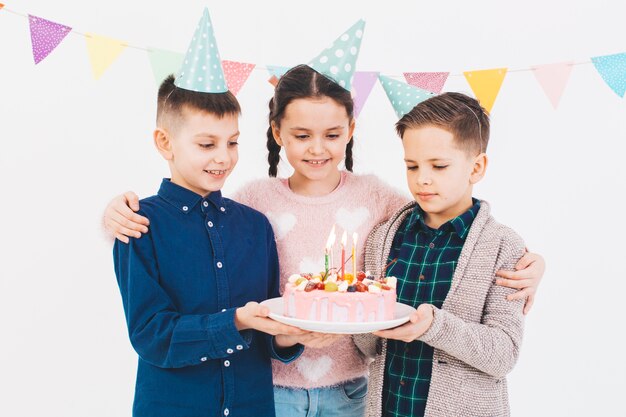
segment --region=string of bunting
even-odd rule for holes
[[[553,107],[557,108],[574,66],[592,63],[603,80],[622,99],[626,92],[626,52],[609,55],[591,57],[590,61],[580,62],[570,61],[533,66],[529,68],[517,69],[500,68],[471,71],[465,71],[461,74],[452,74],[448,72],[402,72],[406,83],[435,94],[441,93],[449,76],[464,76],[475,95],[487,111],[491,111],[506,75],[511,72],[521,72],[532,71],[537,80]],[[169,74],[175,72],[180,66],[184,57],[183,53],[152,47],[135,46],[123,41],[88,32],[79,32],[71,27],[36,16],[17,12],[0,3],[0,13],[8,13],[27,18],[29,23],[33,57],[35,65],[39,64],[57,48],[70,33],[84,37],[87,45],[87,52],[94,79],[98,80],[115,61],[125,49],[130,48],[147,52],[148,57],[157,85]],[[243,86],[253,70],[263,70],[269,73],[269,82],[275,85],[276,81],[290,68],[285,66],[271,65],[261,66],[251,63],[223,60],[222,64],[226,81],[231,92],[236,95]],[[380,74],[376,71],[355,71],[353,85],[355,105],[355,115],[358,116]],[[397,79],[400,75],[391,75]]]

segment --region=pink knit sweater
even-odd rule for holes
[[[407,197],[401,195],[373,175],[361,176],[342,171],[340,184],[332,193],[319,197],[300,196],[291,191],[285,179],[268,179],[253,181],[239,190],[233,199],[258,210],[267,216],[271,223],[276,237],[280,265],[281,294],[288,277],[293,273],[321,271],[324,267],[324,248],[332,226],[336,225],[337,242],[334,255],[334,265],[340,265],[339,239],[345,229],[348,233],[347,253],[351,249],[352,232],[358,233],[357,256],[357,268],[362,270],[364,244],[368,234],[375,225],[387,219],[408,201]],[[274,385],[299,388],[312,388],[336,385],[367,374],[367,362],[357,349],[350,336],[346,336],[328,348],[320,349],[307,348],[297,360],[289,364],[272,361]],[[351,261],[347,266],[347,271],[351,270]]]

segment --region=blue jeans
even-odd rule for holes
[[[276,417],[363,417],[366,405],[367,383],[367,377],[362,377],[354,380],[345,382],[338,386],[309,389],[274,387],[274,393]]]

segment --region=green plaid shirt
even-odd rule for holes
[[[450,288],[455,268],[470,227],[480,208],[480,202],[473,198],[473,206],[463,214],[447,222],[436,230],[429,227],[423,221],[424,213],[418,205],[406,218],[396,234],[389,257],[389,262],[395,258],[398,260],[387,270],[387,276],[394,276],[398,277],[397,290],[397,301],[417,307],[424,302],[441,308]],[[397,417],[415,417],[424,415],[432,370],[433,348],[419,340],[409,343],[393,340],[388,340],[383,393],[383,415]]]

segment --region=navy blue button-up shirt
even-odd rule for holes
[[[126,244],[116,241],[114,248],[115,269],[122,297],[131,342],[139,357],[133,412],[134,416],[168,417],[223,416],[274,416],[273,390],[270,357],[287,362],[296,358],[301,351],[301,346],[278,353],[274,348],[272,337],[253,330],[237,331],[234,322],[235,309],[251,301],[259,301],[279,296],[279,270],[274,235],[267,219],[259,212],[221,196],[219,190],[204,197],[164,179],[157,195],[142,200],[140,213],[150,220],[150,232]]]

